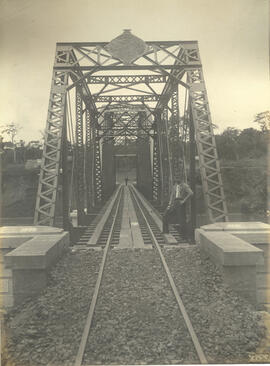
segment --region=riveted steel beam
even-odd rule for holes
[[[195,137],[199,159],[199,163],[202,182],[205,202],[210,223],[211,222],[228,221],[228,215],[219,163],[214,133],[211,118],[208,99],[202,69],[199,68],[195,70],[188,72],[188,82],[190,86],[190,100],[191,110],[195,133]]]
[[[150,46],[153,45],[169,46],[186,45],[197,45],[199,41],[194,40],[191,40],[187,41],[146,41],[145,43]],[[57,46],[63,46],[68,47],[66,46],[75,47],[95,47],[99,46],[102,47],[106,46],[109,42],[59,42],[58,41]]]
[[[166,70],[174,70],[172,69],[181,70],[195,69],[197,67],[203,66],[199,63],[195,63],[197,64],[189,65],[173,65],[169,64],[163,65],[156,64],[158,65],[132,65],[128,66],[122,65],[98,66],[98,70],[96,66],[81,66],[80,69],[82,71],[96,71],[115,70],[153,70],[153,71],[161,69]],[[57,70],[72,70],[72,67],[68,66],[61,65],[56,67]]]
[[[85,170],[86,192],[87,212],[90,213],[92,208],[93,206],[94,208],[94,196],[93,173],[93,157],[94,151],[92,131],[93,125],[93,112],[92,112],[87,109],[86,111],[85,124]]]
[[[85,78],[87,83],[90,84],[120,84],[141,83],[165,83],[167,79],[167,77],[163,75],[100,75],[94,76],[90,75]]]
[[[171,112],[172,112],[170,120],[168,122],[168,136],[169,140],[170,154],[172,174],[172,181],[175,181],[177,179],[184,180],[183,173],[183,164],[184,156],[183,158],[182,140],[182,136],[180,136],[180,129],[178,97],[178,87],[176,84],[172,94],[172,99],[171,97],[172,105]]]
[[[100,143],[100,139],[98,135],[98,130],[94,129],[94,157],[94,187],[95,201],[95,205],[99,204],[102,200],[102,169],[101,164]]]
[[[84,140],[83,138],[84,134],[82,108],[82,100],[80,92],[76,88],[76,127],[75,131],[76,141],[75,167],[76,175],[76,198],[77,204],[78,224],[83,226],[84,222],[84,218],[85,196],[85,179],[84,172],[85,164],[84,160],[85,156],[84,151]]]
[[[100,95],[101,96],[93,96],[93,98],[94,102],[99,103],[103,103],[122,102],[154,102],[158,100],[160,96],[158,95],[115,95],[107,96],[109,95],[104,96]]]
[[[116,180],[116,174],[114,156],[114,140],[113,117],[113,112],[106,112],[104,117],[104,121],[105,127],[108,132],[108,135],[105,135],[102,140],[102,176],[103,180],[102,193],[102,199],[108,199],[113,192],[115,188]]]
[[[160,203],[161,194],[160,193],[161,189],[160,168],[160,160],[159,145],[159,141],[158,137],[157,132],[156,133],[153,137],[153,151],[152,176],[152,197],[154,202],[159,203]]]
[[[159,153],[160,169],[161,193],[161,204],[164,208],[168,204],[170,191],[171,177],[171,166],[169,153],[168,134],[168,111],[166,107],[162,112],[160,111],[156,111],[156,120],[155,120],[157,128]]]
[[[34,225],[46,225],[53,226],[55,222],[56,204],[58,189],[62,141],[63,127],[65,115],[66,99],[66,90],[68,83],[68,72],[66,71],[61,72],[54,69],[52,79],[49,102],[47,119],[45,131],[43,152],[40,171],[35,211],[34,220]],[[55,65],[59,64],[68,65],[71,61],[71,47],[61,46],[56,47],[55,61]]]

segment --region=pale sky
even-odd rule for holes
[[[253,124],[254,114],[270,109],[269,58],[269,0],[263,0],[75,0],[0,0],[0,125],[10,122],[18,123],[23,127],[18,137],[27,141],[41,137],[40,132],[45,126],[56,42],[109,41],[121,34],[123,29],[132,29],[132,33],[146,41],[163,40],[198,40],[213,122],[222,130],[228,126],[241,129],[257,126]]]

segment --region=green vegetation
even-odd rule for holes
[[[241,131],[233,128],[227,128],[222,134],[216,135],[216,140],[218,152],[221,164],[221,170],[229,212],[241,212],[245,214],[258,214],[265,215],[267,208],[267,142],[269,138],[269,133],[268,129],[256,130],[252,128],[245,129]]]
[[[230,127],[215,136],[227,203],[229,212],[236,212],[253,216],[260,215],[265,217],[267,209],[267,173],[268,167],[267,152],[270,130],[270,111],[266,111],[257,114],[254,119],[254,124],[260,128],[260,130],[249,128],[241,130]],[[16,170],[16,174],[19,175],[19,166],[14,163],[21,164],[21,168],[24,172],[24,163],[29,159],[40,159],[42,152],[40,141],[31,141],[26,145],[21,139],[20,143],[15,143],[15,138],[21,126],[11,123],[0,127],[0,132],[7,136],[10,141],[5,142],[1,137],[1,146],[3,149],[2,159],[4,175],[9,175]],[[137,150],[137,146],[136,141],[131,141],[126,146],[115,146],[115,154],[136,154]],[[197,208],[198,212],[204,212],[204,207],[202,193],[200,187],[200,175],[197,171],[197,182],[198,186],[197,199]],[[123,164],[130,168],[134,168],[136,164],[136,159],[130,158],[132,160],[124,159],[118,162],[120,171]],[[9,187],[10,183],[5,181],[5,176],[2,189]],[[188,162],[189,156],[189,145],[187,141],[186,149]],[[69,143],[69,151],[72,147]],[[128,173],[123,172],[124,176]]]

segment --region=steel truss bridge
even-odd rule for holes
[[[167,206],[173,182],[177,178],[185,181],[187,169],[191,187],[195,192],[195,155],[199,156],[199,165],[206,208],[210,222],[227,221],[228,217],[209,106],[197,41],[145,41],[133,35],[128,29],[110,42],[101,42],[57,43],[52,77],[43,154],[37,196],[34,223],[38,225],[55,225],[57,201],[61,189],[64,227],[68,228],[71,199],[75,199],[79,224],[83,225],[85,212],[89,213],[113,192],[116,183],[114,163],[114,147],[118,145],[135,142],[137,147],[137,185],[139,189],[151,185],[152,200],[163,207]],[[196,207],[194,194],[191,204],[191,219],[195,220]],[[72,178],[68,173],[68,162],[72,149]],[[188,161],[186,151],[189,146]]]

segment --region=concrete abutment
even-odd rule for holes
[[[202,259],[209,258],[213,263],[219,267],[225,283],[238,294],[259,308],[270,309],[270,264],[269,259],[270,239],[270,225],[259,222],[225,222],[206,225],[202,226],[200,229],[196,229],[195,236],[196,242],[200,248]]]
[[[30,297],[39,293],[47,286],[48,274],[53,265],[60,259],[69,247],[69,234],[58,228],[42,226],[10,226],[0,228],[0,234],[1,248],[0,252],[1,266],[0,288],[1,294],[1,308],[8,308],[18,304]]]

